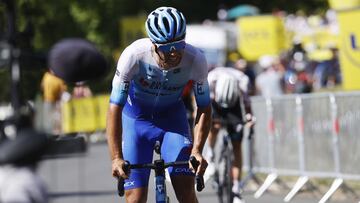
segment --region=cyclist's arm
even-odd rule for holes
[[[252,115],[252,111],[251,106],[250,97],[248,93],[249,91],[249,86],[250,82],[248,77],[243,73],[242,72],[238,72],[238,73],[242,73],[238,76],[239,80],[239,85],[242,97],[241,99],[243,104],[246,115]]]
[[[242,101],[244,105],[245,113],[247,114],[251,114],[252,116],[252,112],[250,98],[247,92],[242,91]]]
[[[209,132],[211,123],[211,106],[209,89],[207,64],[205,57],[200,51],[198,51],[193,63],[192,80],[194,81],[193,90],[196,101],[197,106],[195,120],[194,135],[193,146],[191,154],[193,156],[200,162],[200,164],[196,172],[197,175],[203,175],[207,166],[207,161],[203,158],[202,153],[203,148]]]
[[[195,126],[194,139],[192,152],[193,154],[197,153],[201,154],[211,126],[211,106],[209,105],[205,107],[198,107],[197,110],[195,120]]]
[[[122,117],[122,106],[110,103],[110,104],[107,117],[107,126],[106,128],[107,140],[109,148],[111,160],[119,159],[123,159],[121,142],[122,144],[122,127],[121,123]]]
[[[130,86],[130,82],[133,76],[136,71],[136,58],[133,53],[131,47],[127,47],[121,55],[118,62],[116,72],[113,79],[112,84],[112,90],[110,96],[110,104],[107,117],[107,122],[106,131],[112,165],[112,175],[117,177],[128,178],[123,169],[124,163],[122,151],[122,109],[125,104],[127,99]]]

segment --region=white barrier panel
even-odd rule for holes
[[[254,127],[255,133],[254,138],[254,158],[253,156],[254,162],[254,170],[261,172],[270,172],[269,151],[269,139],[268,141],[271,126],[269,126],[266,103],[264,98],[258,97],[252,97],[251,100],[253,113],[256,117],[256,124]]]
[[[303,96],[302,100],[303,108],[304,128],[305,160],[306,166],[305,170],[312,176],[328,176],[332,173],[334,173],[335,166],[334,165],[333,149],[332,138],[332,119],[330,110],[331,110],[330,102],[328,94],[320,94],[314,95]]]
[[[360,144],[360,138],[359,134],[360,130],[360,94],[356,93],[352,94],[336,94],[337,112],[337,119],[339,145],[340,157],[340,171],[343,175],[348,176],[352,179],[359,179],[360,173],[360,154],[358,151]]]
[[[295,95],[290,97],[284,97],[272,100],[273,109],[274,127],[275,136],[274,137],[274,150],[275,167],[279,174],[299,175],[299,154],[298,131],[298,126],[296,112],[296,101]]]

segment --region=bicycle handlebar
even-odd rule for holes
[[[204,180],[202,175],[196,175],[195,178],[196,184],[196,188],[198,192],[201,192],[204,188],[205,187]],[[200,163],[199,162],[194,156],[191,156],[190,158],[190,162],[194,168],[195,170],[196,172],[197,170],[197,169]]]
[[[129,174],[131,169],[149,168],[150,169],[156,170],[159,166],[154,163],[140,164],[131,164],[127,161],[125,161],[124,170],[125,174]],[[203,190],[205,186],[203,176],[198,175],[197,174],[195,178],[196,182],[196,188],[199,192]],[[186,165],[190,162],[186,161],[177,161],[175,162],[171,162],[165,163],[161,169],[162,170],[169,167],[174,166],[181,166]],[[124,179],[120,177],[118,177],[118,186],[117,184],[118,191],[118,195],[123,197],[124,193]],[[200,163],[199,163],[194,156],[191,156],[189,160],[195,170],[196,171]]]

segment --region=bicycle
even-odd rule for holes
[[[125,173],[129,173],[131,169],[149,168],[155,171],[155,195],[156,203],[169,203],[170,201],[168,195],[167,197],[165,179],[166,179],[165,174],[165,169],[172,166],[182,166],[190,164],[188,161],[181,161],[171,162],[165,163],[161,157],[160,148],[161,150],[161,145],[159,141],[157,141],[154,147],[154,151],[159,155],[160,155],[159,159],[154,159],[153,163],[137,164],[131,164],[126,160],[125,167]],[[205,185],[204,183],[203,176],[196,175],[195,179],[196,183],[196,188],[199,193],[204,189]],[[124,194],[124,179],[118,177],[118,195],[122,197]],[[199,164],[195,157],[191,156],[190,161],[196,171]]]
[[[215,173],[214,173],[212,186],[216,191],[217,196],[220,203],[233,203],[234,194],[232,190],[233,185],[232,172],[232,163],[234,159],[232,141],[231,143],[231,138],[226,130],[221,133],[222,137],[222,141],[221,145],[219,158],[216,163]],[[253,135],[253,127],[250,125],[248,138],[249,137],[250,139]],[[246,123],[243,125],[245,126],[248,124]]]
[[[222,203],[226,202],[231,203],[233,198],[232,189],[232,182],[231,169],[233,158],[234,160],[233,154],[233,150],[231,142],[231,139],[228,133],[222,133],[222,140],[220,154],[219,158],[216,163],[215,174],[214,172],[213,182],[212,186],[216,191],[217,196],[220,203]]]

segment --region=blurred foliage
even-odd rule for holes
[[[251,4],[258,7],[262,13],[268,13],[279,10],[284,10],[293,13],[299,10],[302,10],[307,13],[320,12],[327,8],[327,0],[294,0],[290,2],[285,0],[275,0],[271,1],[255,0],[219,0],[211,1],[201,0],[193,1],[169,0],[164,3],[164,1],[142,0],[63,0],[59,1],[53,0],[46,1],[42,0],[16,0],[15,5],[18,33],[16,37],[17,46],[29,53],[35,53],[46,59],[46,55],[51,46],[62,38],[75,37],[85,38],[95,43],[108,60],[112,68],[108,76],[98,81],[90,82],[90,86],[95,93],[109,92],[116,61],[114,60],[113,55],[115,50],[119,49],[119,20],[124,16],[137,15],[143,13],[147,13],[160,6],[172,6],[177,8],[183,12],[187,19],[190,23],[201,22],[206,19],[216,20],[217,12],[218,8],[230,8],[239,4]],[[34,67],[28,68],[22,65],[22,94],[27,99],[33,99],[39,92],[39,88],[42,75],[46,69],[46,63],[39,67]],[[6,31],[6,19],[5,15],[0,15],[0,37],[5,38],[4,34]],[[0,71],[0,83],[9,82],[9,79],[2,79],[9,77],[4,71]],[[0,96],[0,101],[3,101],[9,91],[1,91]],[[0,7],[0,12],[5,13],[5,7],[1,2]]]

